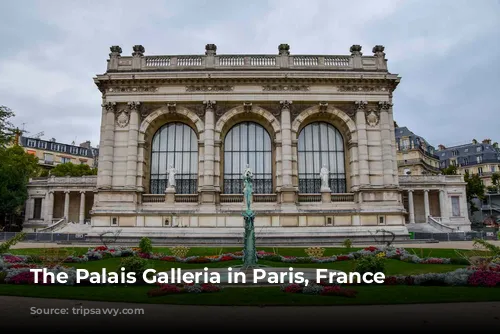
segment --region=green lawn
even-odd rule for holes
[[[428,249],[406,248],[407,251],[420,257],[430,257],[453,258],[459,257],[455,249]],[[189,250],[188,256],[216,255],[233,252],[241,251],[242,247],[223,247],[219,248],[211,247],[194,247]],[[305,252],[306,247],[284,247],[280,248],[264,247],[258,247],[258,250],[276,253],[285,256],[308,256]],[[325,247],[324,255],[326,256],[344,254],[361,249],[362,248],[353,248],[349,249],[338,247],[333,247],[329,248]],[[36,255],[44,252],[44,248],[34,248],[30,249],[15,249],[8,252],[21,255]],[[81,255],[86,253],[89,247],[66,247],[65,250],[75,255]],[[171,254],[170,249],[166,247],[155,247],[154,252],[158,253]],[[460,250],[459,252],[464,253],[471,252],[466,250]]]
[[[351,298],[332,296],[322,296],[284,293],[280,291],[278,287],[269,287],[251,288],[241,287],[227,288],[218,293],[170,295],[150,298],[146,293],[152,286],[108,286],[104,287],[90,286],[47,286],[43,287],[31,285],[0,285],[0,295],[48,298],[87,300],[144,303],[156,303],[194,305],[253,305],[260,306],[283,305],[345,305],[425,303],[487,301],[500,301],[500,289],[494,288],[450,287],[396,286],[363,286],[353,288],[358,291],[357,297]]]
[[[465,267],[461,265],[443,264],[420,264],[408,263],[398,260],[388,259],[386,263],[385,275],[407,275],[431,272],[446,272]],[[237,260],[202,264],[176,263],[157,260],[148,260],[147,268],[151,268],[160,271],[166,271],[172,268],[191,269],[197,269],[206,267],[211,268],[225,268],[242,264],[242,261]],[[258,264],[267,265],[273,267],[315,268],[330,269],[334,269],[347,272],[354,271],[354,261],[344,261],[320,264],[311,263],[305,264],[299,264],[275,262],[261,260]],[[121,259],[119,258],[109,258],[104,260],[84,262],[82,263],[67,264],[67,265],[92,271],[100,271],[103,267],[110,271],[118,271]]]

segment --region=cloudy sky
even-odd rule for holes
[[[130,54],[133,44],[143,44],[147,54],[202,54],[206,43],[216,43],[219,54],[252,53],[276,54],[279,43],[289,43],[294,54],[347,54],[352,44],[362,44],[364,53],[370,55],[372,47],[378,43],[385,46],[390,71],[403,77],[394,97],[395,117],[400,126],[406,126],[436,146],[441,143],[448,146],[466,143],[474,139],[500,141],[499,125],[500,63],[500,2],[496,0],[442,1],[427,0],[411,1],[385,0],[341,1],[288,0],[260,1],[185,0],[181,1],[113,1],[67,0],[21,1],[7,0],[0,3],[0,42],[0,105],[6,105],[16,112],[15,124],[26,129],[29,136],[44,131],[43,138],[66,142],[91,140],[94,145],[99,143],[100,109],[100,94],[92,81],[93,75],[104,73],[110,45],[120,45],[125,54]]]

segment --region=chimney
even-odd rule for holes
[[[438,150],[441,151],[446,149],[447,148],[443,145],[441,144],[439,145],[438,146]]]
[[[484,144],[491,145],[491,139],[485,139],[481,142]]]
[[[89,140],[85,142],[80,144],[79,146],[82,147],[90,149],[91,147],[91,143]]]

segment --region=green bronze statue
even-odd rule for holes
[[[243,189],[246,205],[246,209],[243,213],[245,224],[244,248],[243,251],[243,268],[246,269],[258,266],[257,265],[257,257],[255,241],[254,221],[255,215],[251,208],[253,189],[253,174],[248,164],[243,174],[244,191]]]

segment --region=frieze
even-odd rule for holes
[[[233,86],[225,85],[189,85],[191,86],[186,86],[186,92],[224,92],[233,91],[234,87]]]
[[[155,86],[140,86],[130,87],[126,86],[128,87],[111,87],[107,89],[108,94],[109,93],[152,93],[156,92],[160,89],[159,88]]]
[[[362,93],[371,92],[388,92],[391,90],[387,87],[383,86],[376,86],[356,85],[341,85],[337,88],[339,92],[364,92]]]
[[[262,86],[263,91],[309,91],[309,86],[305,85],[264,85],[266,86]]]
[[[241,103],[235,102],[218,102],[217,107],[215,110],[215,121],[217,122],[227,111],[236,107],[241,106]],[[248,110],[248,106],[247,109],[245,110]]]

